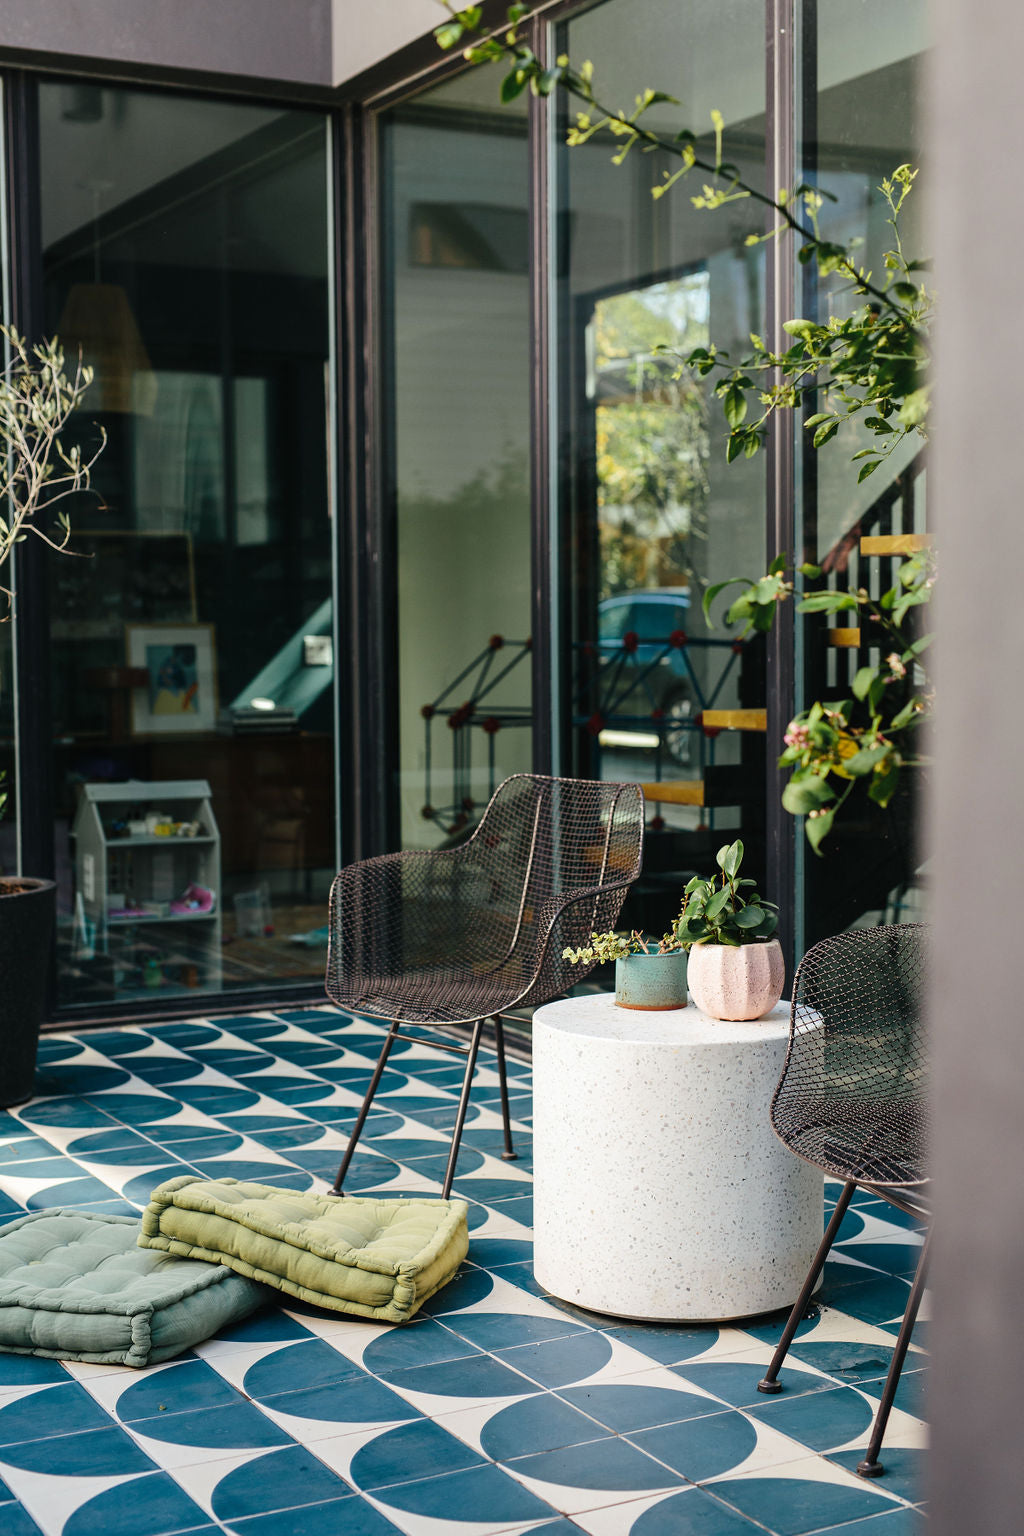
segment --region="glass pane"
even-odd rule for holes
[[[764,224],[756,205],[742,200],[714,213],[694,209],[687,180],[656,201],[650,193],[679,163],[664,152],[630,154],[621,166],[611,163],[617,142],[601,136],[559,154],[564,259],[559,290],[565,392],[560,403],[569,477],[563,511],[571,531],[572,715],[567,724],[574,773],[652,785],[644,875],[631,895],[622,920],[660,934],[675,914],[689,873],[709,873],[724,834],[744,837],[750,874],[764,878],[764,732],[737,708],[764,710],[763,645],[756,641],[737,651],[714,609],[715,629],[704,624],[701,599],[705,586],[735,574],[763,569],[765,516],[763,459],[725,464],[725,425],[708,383],[678,370],[673,356],[709,342],[736,353],[762,325],[764,251],[743,243]],[[682,106],[656,106],[649,123],[673,135],[688,127],[713,155],[712,108],[725,119],[724,154],[757,186],[764,176],[764,35],[761,9],[742,0],[688,5],[685,26],[672,0],[609,0],[563,26],[558,46],[576,62],[594,60],[599,97],[618,104],[650,86],[681,98]]]
[[[926,3],[914,0],[895,11],[880,0],[860,0],[851,7],[817,7],[816,98],[805,123],[805,176],[836,197],[821,208],[821,233],[840,242],[858,241],[858,259],[878,274],[893,238],[880,182],[902,164],[921,165],[924,51],[928,41]],[[871,432],[850,423],[822,450],[814,453],[803,438],[803,558],[824,567],[827,586],[866,588],[876,597],[892,586],[899,559],[860,554],[861,537],[925,533],[927,477],[921,439],[909,437],[874,475],[859,484],[852,456],[873,440]],[[912,919],[920,913],[923,896],[915,849],[916,785],[904,774],[904,790],[883,813],[857,788],[824,845],[824,859],[808,854],[801,832],[798,842],[803,946],[848,927]],[[877,664],[882,653],[841,617],[810,616],[798,622],[798,704],[818,698],[847,699],[858,667]],[[833,276],[816,285],[808,272],[801,305],[803,313],[846,316],[859,301]],[[906,253],[926,256],[925,174],[922,170],[900,218],[900,233]]]
[[[325,894],[335,863],[331,613],[331,543],[327,465],[328,259],[325,120],[318,114],[217,103],[142,91],[43,83],[40,98],[46,324],[97,370],[76,426],[84,447],[107,437],[90,496],[74,509],[75,556],[51,560],[61,1003],[89,1007],[316,979],[325,966]]]
[[[529,330],[526,112],[524,103],[500,109],[494,71],[473,71],[386,114],[380,124],[385,167],[382,283],[391,326],[386,337],[397,546],[398,784],[401,845],[432,847],[466,834],[498,781],[531,764],[529,436]]]

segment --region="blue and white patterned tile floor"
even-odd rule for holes
[[[309,1309],[286,1298],[176,1360],[143,1372],[0,1354],[0,1532],[13,1536],[167,1536],[183,1532],[245,1536],[487,1536],[496,1532],[607,1536],[804,1536],[828,1530],[847,1536],[904,1536],[920,1530],[924,1324],[918,1327],[885,1444],[886,1477],[867,1484],[854,1474],[887,1368],[920,1235],[886,1204],[858,1197],[845,1223],[815,1316],[803,1323],[783,1377],[788,1391],[769,1399],[754,1390],[781,1327],[781,1315],[733,1327],[642,1326],[582,1313],[544,1294],[530,1265],[530,1068],[510,1063],[519,1163],[502,1162],[496,1074],[490,1057],[479,1068],[455,1190],[470,1203],[471,1249],[458,1278],[401,1329]],[[382,1033],[374,1024],[318,1008],[48,1037],[41,1044],[37,1099],[0,1118],[0,1223],[49,1205],[135,1213],[155,1185],[176,1174],[229,1175],[287,1187],[324,1189],[332,1178]],[[423,1046],[397,1046],[348,1185],[350,1192],[438,1193],[462,1065]]]

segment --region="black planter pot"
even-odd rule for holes
[[[56,888],[53,881],[17,878],[23,889],[0,896],[0,1109],[23,1103],[32,1096],[40,1025],[43,1019],[50,976],[56,907]]]

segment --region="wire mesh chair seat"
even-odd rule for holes
[[[444,1198],[450,1191],[483,1024],[493,1019],[507,1159],[515,1157],[510,1130],[501,1013],[546,1003],[585,976],[590,967],[568,965],[561,951],[586,944],[592,931],[613,928],[628,887],[640,872],[644,801],[638,785],[571,780],[524,774],[512,776],[497,788],[470,839],[454,848],[389,854],[348,866],[338,874],[331,889],[326,992],[345,1011],[389,1020],[390,1026],[333,1188],[339,1193],[395,1039],[408,1038],[465,1056],[467,1063],[443,1188]],[[443,1043],[399,1034],[399,1025],[472,1024],[469,1045]]]
[[[913,924],[854,930],[820,942],[807,951],[794,980],[787,1056],[771,1105],[771,1123],[777,1135],[793,1152],[844,1186],[759,1391],[780,1392],[779,1372],[856,1188],[861,1187],[924,1220],[929,1210],[927,1147],[927,1060],[921,1007],[931,949],[927,925]],[[923,1292],[929,1241],[925,1239],[866,1453],[856,1470],[865,1478],[883,1473],[878,1455]]]
[[[903,1189],[927,1183],[924,1104],[903,1104],[898,1119],[886,1115],[886,1106],[860,1106],[808,1098],[791,1101],[791,1117],[784,1140],[789,1148],[803,1159],[821,1168],[828,1176],[875,1187],[881,1193],[882,1186]]]

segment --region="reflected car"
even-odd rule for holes
[[[694,693],[683,647],[666,648],[670,635],[686,631],[690,600],[687,587],[666,587],[631,592],[603,599],[598,606],[598,651],[602,669],[601,712],[609,715],[650,716],[653,710],[661,710],[666,749],[675,762],[687,765],[693,758],[694,732],[688,725],[694,713]],[[619,680],[607,671],[623,653],[623,640],[629,634],[636,635],[636,646],[628,665],[644,678],[625,694],[620,692],[629,674],[624,669]],[[624,728],[641,731],[640,721],[634,721]]]

